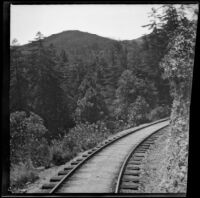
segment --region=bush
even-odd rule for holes
[[[52,155],[52,163],[56,165],[60,165],[64,163],[64,159],[62,154],[63,152],[61,150],[57,149],[55,150],[53,150]]]
[[[26,112],[22,111],[21,112],[17,111],[15,112],[10,114],[10,154],[11,162],[15,164],[26,161],[32,157],[32,159],[37,159],[40,154],[40,150],[36,149],[42,144],[46,144],[46,143],[42,137],[47,131],[47,130],[43,124],[43,121],[41,117],[32,112],[31,111],[29,115],[28,116]],[[35,150],[39,150],[36,156],[30,155],[36,152],[35,151]],[[39,163],[34,161],[35,164]]]
[[[62,153],[63,153],[61,144],[62,142],[58,140],[55,140],[51,142],[50,149],[50,154],[51,158],[50,156],[51,160],[50,158],[51,163],[55,164],[53,165],[58,165],[62,164],[64,160],[63,159]]]
[[[148,113],[147,117],[149,121],[153,121],[164,118],[165,117],[169,116],[170,112],[170,110],[168,106],[158,106],[152,110]]]
[[[64,143],[63,139],[61,140],[56,140],[52,141],[50,148],[50,155],[51,157],[50,162],[55,165],[60,165],[68,161],[74,157],[74,152],[64,148]]]
[[[38,174],[36,172],[33,168],[32,164],[30,162],[24,163],[21,162],[21,163],[13,165],[14,164],[12,164],[10,172],[10,185],[11,189],[23,187],[27,182],[33,182],[39,178]]]
[[[78,124],[73,128],[65,135],[63,139],[57,140],[52,141],[50,147],[50,152],[51,160],[49,161],[55,165],[60,165],[65,163],[73,158],[78,153],[82,151],[84,151],[91,148],[95,146],[100,142],[107,138],[110,134],[110,132],[107,128],[105,123],[99,121],[95,124],[83,123]]]
[[[69,150],[74,150],[75,148],[77,153],[78,152],[86,150],[98,145],[96,144],[102,141],[110,135],[110,131],[107,128],[105,123],[103,122],[97,121],[99,122],[91,124],[87,123],[83,123],[79,124],[75,127],[71,129],[64,139],[64,147]]]
[[[106,122],[106,127],[112,132],[114,132],[116,128],[116,122],[114,121],[109,120],[107,121]]]
[[[46,140],[43,138],[42,140],[41,138],[41,143],[39,144],[35,144],[35,149],[33,150],[31,150],[31,161],[32,159],[33,164],[35,167],[42,166],[48,167],[50,166],[51,156],[50,149],[48,145]]]
[[[148,111],[149,111],[149,105],[146,101],[144,97],[138,96],[134,103],[133,103],[129,105],[128,114],[128,124],[133,127],[143,123],[147,121],[147,120],[146,116]]]

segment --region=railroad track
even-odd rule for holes
[[[109,138],[75,160],[72,161],[69,166],[67,166],[55,176],[51,178],[49,183],[45,184],[41,187],[42,191],[41,192],[52,194],[53,193],[64,193],[91,192],[95,193],[108,192],[113,192],[113,182],[118,174],[119,175],[117,185],[119,190],[124,185],[122,181],[124,170],[122,170],[123,166],[125,168],[133,152],[134,148],[137,148],[142,141],[154,133],[168,126],[168,118],[157,121],[147,124],[140,125],[139,127],[132,128],[121,132]],[[124,163],[119,174],[120,167],[123,162]],[[130,153],[127,158],[126,159],[127,153]],[[115,190],[115,192],[119,192],[120,191]]]
[[[135,148],[131,150],[124,161],[119,174],[118,176],[117,183],[115,189],[115,193],[139,193],[140,191],[139,186],[140,188],[140,177],[142,161],[146,155],[146,154],[149,149],[155,142],[164,132],[163,128],[158,130],[156,131],[151,135],[146,138]]]

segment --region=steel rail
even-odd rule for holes
[[[134,148],[128,153],[126,158],[123,163],[120,169],[120,170],[117,181],[115,189],[115,192],[113,193],[119,193],[120,189],[120,185],[121,185],[124,172],[129,161],[132,156],[137,149],[141,146],[142,146],[142,144],[152,136],[160,131],[165,128],[169,126],[169,124],[165,126],[164,126],[161,128],[155,131],[151,134],[145,138]]]
[[[63,177],[49,192],[46,192],[50,194],[57,192],[55,191],[58,190],[63,183],[65,181],[72,176],[72,174],[76,171],[91,158],[96,154],[98,153],[105,148],[109,146],[113,143],[125,137],[142,129],[146,128],[155,124],[163,122],[169,120],[168,116],[167,118],[164,118],[157,121],[146,124],[141,125],[138,127],[133,128],[133,130],[127,129],[120,132],[121,133],[126,132],[123,134],[116,135],[112,137],[111,137],[99,144],[100,146],[101,144],[100,148],[98,145],[92,149],[88,151],[88,156],[82,160],[67,173]]]

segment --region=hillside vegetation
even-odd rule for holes
[[[153,121],[170,115],[172,105],[171,123],[173,138],[172,147],[179,161],[179,151],[175,150],[178,138],[184,141],[183,147],[187,146],[188,122],[193,61],[194,56],[195,30],[196,21],[188,20],[184,15],[184,8],[177,9],[169,4],[163,7],[163,15],[158,17],[156,10],[152,10],[153,23],[147,25],[153,32],[138,39],[130,41],[118,41],[92,34],[78,31],[65,31],[45,38],[39,31],[35,39],[27,45],[20,46],[15,39],[10,49],[11,53],[10,78],[10,123],[11,145],[11,187],[19,187],[28,181],[38,179],[34,172],[35,168],[42,166],[48,167],[65,163],[81,151],[91,148],[110,135],[128,127],[133,127],[143,123]],[[27,173],[20,173],[20,167],[26,167]],[[186,168],[186,157],[185,153],[183,163]],[[177,166],[177,162],[168,166],[172,167]],[[160,20],[159,26],[156,21],[157,16]],[[180,120],[178,129],[176,119]]]

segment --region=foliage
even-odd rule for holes
[[[156,50],[161,51],[155,47],[147,49],[145,46],[150,45],[148,39],[142,38],[133,42],[121,41],[116,41],[76,31],[74,31],[74,39],[71,31],[45,38],[39,31],[34,41],[27,45],[18,47],[18,52],[17,59],[13,55],[11,59],[14,68],[20,69],[19,65],[16,60],[20,60],[25,72],[21,72],[23,75],[25,89],[24,87],[22,92],[14,87],[18,85],[14,80],[14,71],[11,77],[12,87],[10,91],[11,96],[10,100],[13,105],[13,109],[17,110],[21,109],[17,99],[14,95],[19,95],[25,101],[24,110],[32,111],[41,116],[44,120],[44,124],[48,131],[45,136],[49,142],[53,139],[64,135],[63,131],[68,131],[75,126],[76,123],[87,122],[94,123],[99,120],[103,121],[108,120],[122,120],[126,122],[129,105],[135,102],[137,96],[143,97],[150,107],[154,108],[157,104],[169,105],[170,99],[168,82],[162,79],[159,70],[158,61],[155,57],[157,54]],[[77,41],[80,42],[77,49]],[[65,39],[69,37],[70,41]],[[23,87],[21,84],[17,87]],[[14,49],[13,45],[10,50]],[[82,39],[77,37],[82,36]]]
[[[128,124],[131,126],[137,126],[139,124],[146,122],[147,120],[146,115],[147,117],[147,113],[149,110],[149,106],[148,104],[143,97],[139,96],[138,96],[134,103],[130,104],[128,112]]]
[[[103,119],[107,110],[105,104],[104,100],[103,102],[103,97],[98,88],[98,84],[97,84],[93,81],[96,79],[92,78],[91,81],[86,76],[85,78],[82,82],[79,88],[80,92],[84,91],[83,92],[85,93],[83,97],[77,101],[77,106],[75,114],[77,121],[81,121],[85,122],[87,121],[92,123]]]
[[[10,64],[10,88],[9,92],[10,102],[10,111],[12,112],[18,110],[23,110],[27,109],[27,99],[28,89],[26,75],[27,71],[24,59],[21,52],[19,48],[19,44],[18,44],[16,39],[14,39],[12,43],[12,46],[10,50],[10,55],[11,59]]]
[[[45,38],[39,31],[35,39],[28,44],[20,47],[15,41],[11,47],[10,103],[11,163],[16,165],[24,161],[30,160],[34,167],[41,166],[49,167],[52,164],[57,165],[62,164],[73,157],[79,152],[91,148],[110,135],[131,126],[135,126],[149,120],[162,117],[167,106],[171,106],[171,97],[169,91],[169,83],[167,79],[163,79],[161,74],[165,68],[159,68],[159,61],[163,58],[166,48],[167,33],[159,30],[160,31],[153,31],[150,35],[142,37],[133,41],[117,41],[78,31],[68,31]],[[159,109],[153,111],[156,107],[163,105],[163,110]],[[166,27],[171,28],[168,23]]]
[[[60,165],[68,161],[74,157],[76,153],[75,152],[71,150],[71,151],[67,149],[64,149],[63,145],[64,143],[64,139],[60,139],[62,140],[54,140],[52,141],[50,147],[49,145],[50,149],[50,156],[51,154],[50,163],[51,163],[55,165]]]
[[[161,118],[164,118],[169,116],[170,114],[170,108],[167,106],[158,106],[156,107],[150,111],[147,115],[147,119],[150,121],[155,121]]]
[[[54,140],[51,143],[49,147],[50,147],[50,151],[51,155],[50,162],[51,163],[55,165],[60,165],[70,160],[76,155],[80,152],[84,151],[91,148],[95,146],[100,142],[107,138],[110,134],[110,133],[105,124],[105,123],[101,122],[97,122],[92,124],[86,123],[77,124],[76,127],[72,128],[62,139]]]
[[[41,144],[46,144],[47,142],[42,138],[47,131],[43,124],[43,121],[41,117],[32,112],[30,112],[29,116],[27,113],[23,111],[19,112],[18,111],[10,114],[10,153],[11,163],[18,163],[21,161],[25,161],[32,158],[33,161],[37,164],[43,163],[44,158],[39,159],[38,156],[41,154],[39,153],[36,155],[32,155],[33,152],[40,152],[39,147],[41,147]]]
[[[14,189],[22,187],[27,183],[29,182],[33,182],[37,179],[39,178],[38,175],[30,163],[23,163],[21,162],[20,164],[16,164],[11,166],[10,173],[10,185],[11,189]]]
[[[167,187],[175,192],[186,191],[187,176],[188,154],[189,116],[190,99],[191,91],[192,79],[192,75],[194,59],[194,52],[195,40],[196,28],[194,22],[184,21],[177,30],[173,40],[169,43],[170,49],[166,57],[165,56],[161,65],[165,70],[165,76],[171,80],[171,91],[174,98],[173,104],[173,108],[171,116],[171,128],[172,138],[171,143],[169,149],[171,155],[169,155],[168,170],[169,175],[173,175],[169,181],[166,185]]]
[[[34,166],[34,167],[45,166],[43,167],[48,168],[50,166],[51,158],[51,154],[49,146],[47,142],[43,137],[39,143],[34,142],[36,143],[35,144],[34,149],[31,150],[31,159]]]
[[[162,68],[164,68],[164,77],[170,79],[172,82],[172,86],[176,86],[175,90],[172,91],[178,91],[178,89],[183,89],[185,93],[186,92],[190,92],[192,76],[193,69],[194,59],[195,35],[196,31],[195,23],[184,20],[179,26],[179,28],[174,32],[174,36],[168,46],[169,51],[167,55],[163,58],[161,65]]]
[[[163,78],[170,80],[170,91],[173,98],[173,102],[171,116],[171,138],[170,143],[168,147],[168,156],[165,165],[167,182],[163,182],[160,187],[166,189],[166,192],[186,192],[187,184],[187,176],[188,154],[189,120],[189,112],[191,91],[192,81],[192,75],[194,60],[196,32],[196,27],[197,21],[186,18],[184,11],[184,7],[182,4],[178,9],[171,5],[167,5],[169,6],[164,6],[164,12],[162,16],[160,21],[161,25],[161,32],[166,35],[167,40],[166,47],[166,54],[162,58],[160,65],[163,70]]]
[[[76,125],[77,126],[73,128],[65,135],[64,140],[64,146],[63,144],[64,149],[69,149],[67,150],[73,151],[75,147],[78,152],[83,151],[89,149],[93,147],[98,143],[96,142],[100,142],[106,138],[107,138],[110,133],[105,124],[105,123],[99,121],[96,123],[91,124],[87,123],[83,123]]]
[[[31,105],[32,110],[40,115],[44,118],[45,124],[48,129],[48,134],[46,134],[48,138],[57,137],[59,129],[63,127],[64,122],[70,118],[67,115],[68,109],[66,100],[65,104],[63,100],[64,96],[62,89],[60,85],[60,80],[62,79],[62,75],[60,71],[57,66],[59,62],[56,55],[53,44],[48,47],[44,47],[43,43],[43,39],[42,34],[38,33],[35,41],[33,41],[32,46],[33,48],[28,52],[30,53],[27,57],[27,64],[29,68],[29,72],[28,75],[29,79],[30,89],[33,90],[29,98]],[[65,117],[62,116],[65,115]]]

